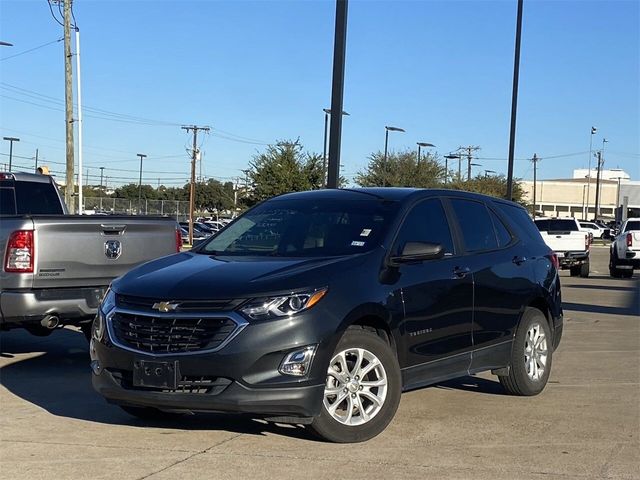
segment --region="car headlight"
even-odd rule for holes
[[[315,290],[280,296],[256,298],[251,300],[240,308],[240,312],[251,320],[261,320],[294,315],[310,308],[323,298],[327,291],[327,287]]]
[[[116,306],[115,301],[115,293],[109,288],[105,294],[92,325],[92,336],[96,341],[101,341],[104,335],[106,323],[106,316]]]

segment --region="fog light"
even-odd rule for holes
[[[95,360],[90,363],[90,365],[91,369],[94,375],[100,375],[102,370],[102,368],[99,361],[97,360]]]
[[[279,372],[285,375],[298,376],[303,376],[307,374],[309,370],[315,353],[316,347],[315,345],[305,347],[299,350],[294,351],[287,354],[280,365]]]

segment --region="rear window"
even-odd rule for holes
[[[625,232],[630,231],[640,230],[640,221],[628,221],[626,225],[624,230]]]
[[[527,212],[523,208],[518,206],[500,202],[494,202],[495,207],[502,213],[512,227],[519,238],[524,241],[529,240],[538,243],[544,243],[539,231]]]
[[[556,232],[579,231],[575,220],[567,219],[542,219],[540,220],[536,220],[535,223],[537,227],[540,231],[551,232]]]
[[[50,183],[33,182],[23,181],[8,181],[3,183],[0,189],[0,214],[5,215],[60,214],[64,214],[55,186]]]

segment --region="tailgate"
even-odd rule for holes
[[[33,288],[49,288],[108,285],[115,277],[122,275],[132,268],[146,261],[176,252],[176,222],[170,219],[135,217],[66,216],[68,217],[34,217],[36,257]]]
[[[587,233],[581,232],[572,232],[568,233],[554,232],[540,232],[547,245],[556,252],[579,251],[586,251],[585,241],[588,235]]]

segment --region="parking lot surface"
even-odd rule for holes
[[[632,280],[611,279],[607,274],[608,248],[593,247],[589,279],[572,278],[562,271],[565,328],[562,343],[554,355],[550,381],[542,395],[529,398],[506,396],[496,378],[487,374],[456,380],[403,394],[397,415],[385,432],[365,444],[335,445],[318,441],[303,428],[266,424],[248,417],[229,415],[203,415],[152,423],[136,419],[101,399],[91,388],[87,343],[81,333],[67,328],[42,339],[20,331],[2,332],[0,347],[0,477],[8,479],[138,479],[333,478],[476,478],[480,479],[575,478],[640,478],[640,296],[638,272]]]

